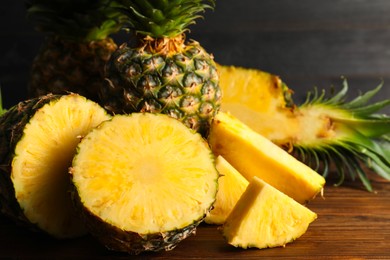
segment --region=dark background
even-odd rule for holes
[[[207,11],[204,20],[198,20],[196,25],[191,27],[191,34],[187,37],[198,40],[209,52],[214,54],[215,60],[222,64],[236,65],[256,68],[279,75],[295,93],[294,97],[297,102],[303,101],[307,91],[315,87],[328,89],[332,85],[340,89],[342,75],[348,78],[351,96],[375,87],[384,79],[384,86],[376,100],[390,97],[390,0],[336,0],[330,1],[312,0],[218,0],[214,11]],[[43,39],[43,35],[34,31],[32,27],[25,19],[25,12],[23,0],[0,0],[0,83],[6,108],[13,105],[26,97],[26,88],[30,65]],[[114,37],[119,43],[126,40],[123,34]]]

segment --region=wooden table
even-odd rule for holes
[[[328,183],[325,190],[324,198],[318,197],[307,206],[318,214],[318,219],[312,223],[307,232],[300,238],[282,248],[265,249],[261,250],[255,249],[243,250],[232,247],[227,244],[215,226],[201,225],[198,229],[197,234],[183,241],[173,251],[157,253],[149,253],[131,257],[131,259],[257,259],[261,258],[290,259],[294,258],[305,259],[390,259],[390,182],[372,175],[372,181],[375,192],[371,193],[362,189],[358,182],[346,183],[341,187],[335,187]],[[0,258],[6,257],[19,258],[63,258],[67,259],[76,258],[90,259],[103,258],[130,258],[127,254],[112,252],[106,249],[89,236],[72,240],[58,241],[47,237],[41,234],[34,233],[18,227],[5,218],[0,218]]]

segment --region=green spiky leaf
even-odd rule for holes
[[[1,88],[0,90],[0,116],[4,114],[7,110],[4,108],[3,107],[2,97]]]
[[[152,0],[117,0],[120,5],[119,10],[127,17],[125,25],[126,28],[144,36],[150,36],[154,38],[169,37],[169,38],[177,36],[187,31],[189,26],[195,23],[195,20],[202,17],[201,13],[210,8],[214,8],[215,0],[174,0],[170,1]]]
[[[308,95],[306,100],[299,108],[308,108],[319,107],[326,112],[334,127],[335,136],[313,146],[307,145],[294,144],[296,156],[305,163],[317,170],[322,166],[324,177],[328,177],[330,165],[335,165],[336,171],[338,178],[335,185],[341,185],[344,181],[347,173],[352,180],[359,178],[368,191],[372,191],[372,187],[368,178],[362,166],[363,165],[374,171],[383,178],[390,180],[390,116],[377,113],[382,109],[390,105],[390,99],[387,99],[373,103],[369,103],[374,96],[382,89],[383,82],[374,89],[360,95],[350,101],[347,101],[348,87],[347,81],[344,78],[341,90],[330,97],[326,97],[325,91],[320,92],[316,89]]]
[[[27,19],[34,24],[36,30],[50,34],[77,41],[84,41],[84,42],[103,39],[114,33],[118,32],[122,26],[122,19],[123,15],[116,9],[117,5],[116,1],[110,0],[28,0],[25,2],[27,11]]]

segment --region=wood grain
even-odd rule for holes
[[[266,258],[289,259],[390,259],[390,183],[372,175],[375,192],[370,193],[361,188],[358,182],[346,183],[341,187],[335,187],[328,183],[325,190],[324,198],[318,197],[307,206],[318,214],[318,218],[303,236],[282,248],[262,249],[264,250],[253,249],[245,250],[232,247],[227,244],[216,227],[204,224],[199,227],[196,235],[189,238],[180,243],[174,250],[167,252],[141,254],[130,259],[254,259]],[[6,218],[0,218],[0,258],[25,258],[29,257],[38,258],[64,258],[68,259],[72,257],[85,259],[89,258],[128,258],[127,254],[112,252],[107,250],[94,239],[88,236],[72,240],[58,241],[41,234],[34,233],[16,226]]]

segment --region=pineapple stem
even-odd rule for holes
[[[161,38],[154,38],[150,36],[146,36],[141,42],[142,42],[143,46],[141,49],[147,50],[149,52],[168,56],[172,54],[180,53],[185,47],[184,40],[185,42],[185,36],[186,35],[182,34],[172,38],[163,37]]]

